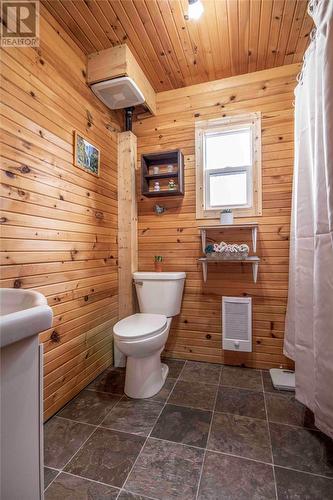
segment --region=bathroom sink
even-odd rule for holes
[[[51,327],[53,315],[52,310],[47,304],[46,298],[40,293],[31,290],[0,288],[0,347],[4,347],[26,338],[37,334]]]

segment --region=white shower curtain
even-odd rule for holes
[[[295,91],[295,154],[290,254],[289,291],[284,348],[284,353],[295,361],[296,389],[296,398],[314,412],[317,427],[333,438],[333,0],[319,0],[310,2],[309,11],[313,18],[315,25],[311,42],[307,50],[299,83]]]

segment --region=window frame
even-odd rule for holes
[[[241,217],[262,216],[262,191],[261,168],[261,112],[252,113],[239,115],[226,118],[200,121],[195,122],[196,186],[196,219],[219,219],[222,208],[232,208],[235,217]],[[252,149],[251,153],[252,161],[252,165],[247,165],[235,167],[226,167],[218,169],[205,169],[205,136],[231,131],[245,128],[250,128],[252,132]],[[226,205],[218,208],[206,208],[206,200],[210,198],[207,192],[209,175],[216,173],[226,174],[239,171],[247,171],[250,176],[250,193],[248,190],[248,195],[251,199],[251,206],[245,206],[231,207]]]

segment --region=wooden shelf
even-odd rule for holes
[[[145,193],[144,194],[145,197],[157,197],[176,196],[183,196],[183,193],[178,190],[168,190],[170,191],[164,190],[160,190],[162,191],[149,191]]]
[[[216,231],[216,230],[239,229],[251,229],[252,235],[252,248],[254,253],[256,252],[257,236],[258,222],[247,222],[249,223],[235,224],[207,226],[200,226],[199,228],[201,236],[202,248],[203,253],[205,253],[207,231],[212,230]]]
[[[218,259],[213,257],[206,256],[208,257],[202,257],[197,260],[201,261],[205,261],[208,263],[212,262],[215,263],[228,263],[232,262],[245,263],[249,263],[249,264],[253,263],[260,262],[260,258],[257,256],[250,256],[243,258],[232,258],[234,259],[228,258],[222,258]]]
[[[207,231],[216,231],[220,230],[223,231],[232,229],[241,230],[251,230],[252,236],[252,248],[254,253],[256,252],[257,238],[258,222],[248,222],[248,223],[221,225],[200,226],[199,228],[201,237],[202,249],[203,253],[205,253],[207,236]],[[255,284],[257,281],[258,271],[260,260],[259,256],[251,256],[241,259],[218,259],[207,256],[197,259],[202,263],[203,278],[206,283],[208,274],[207,263],[234,263],[251,264],[252,266],[253,280]]]
[[[147,179],[155,179],[174,178],[178,178],[178,172],[172,172],[168,173],[152,174],[147,174],[143,176]]]
[[[179,149],[170,151],[147,154],[143,154],[141,157],[141,181],[142,195],[146,197],[157,197],[180,196],[184,196],[184,158],[182,153]],[[163,183],[161,191],[152,191],[150,183],[153,180],[166,180],[169,178],[175,179],[175,182],[177,189],[173,190],[163,189]],[[162,171],[156,174],[152,174],[152,169],[157,166],[163,169]],[[171,172],[167,172],[167,165],[172,165],[174,170]]]
[[[234,258],[236,259],[220,259],[212,258],[208,257],[204,257],[197,259],[202,263],[203,279],[206,283],[208,273],[207,264],[212,263],[220,264],[223,263],[232,263],[251,264],[252,266],[253,280],[255,284],[257,282],[258,270],[260,259],[258,256],[249,256],[245,258],[240,259]]]
[[[237,223],[231,224],[223,224],[213,225],[199,226],[199,229],[214,229],[235,228],[246,229],[254,227],[258,227],[259,223],[257,222],[248,222],[244,223],[240,223],[242,224]]]

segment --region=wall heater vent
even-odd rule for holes
[[[247,297],[243,298],[235,297],[222,297],[222,337],[223,349],[227,350],[248,352],[252,352],[252,299]]]

